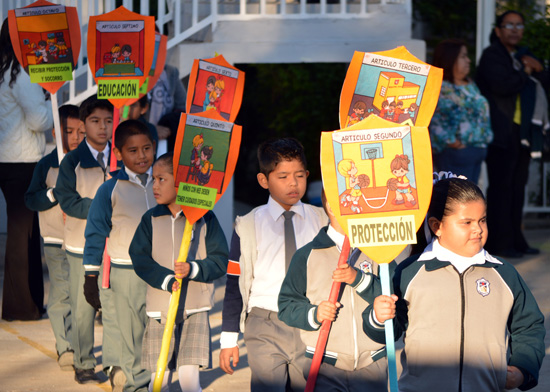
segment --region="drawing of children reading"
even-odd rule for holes
[[[210,95],[214,90],[216,80],[214,76],[209,76],[207,80],[206,86],[205,99],[203,103],[203,111],[206,111],[208,106],[210,103]]]
[[[407,176],[406,176],[409,171],[409,166],[410,160],[407,155],[401,154],[403,155],[398,155],[391,161],[390,166],[392,174],[396,176],[392,183],[395,188],[395,198],[392,202],[392,204],[397,205],[404,204],[406,208],[410,208],[417,204],[412,193],[412,187],[410,186],[410,182]]]
[[[357,101],[354,105],[353,109],[352,109],[354,113],[350,116],[348,123],[346,126],[350,126],[364,119],[365,109],[366,111],[367,106],[365,102],[361,101]]]
[[[194,136],[192,141],[193,147],[191,154],[190,164],[186,179],[186,183],[190,177],[196,180],[201,167],[201,149],[204,143],[203,134],[198,134]]]
[[[198,174],[198,184],[203,186],[209,182],[212,172],[213,168],[213,164],[209,162],[213,154],[213,146],[203,146],[201,150],[201,166],[200,170]]]
[[[343,159],[338,163],[337,168],[338,172],[346,179],[346,187],[349,193],[345,193],[340,197],[340,202],[343,207],[350,207],[351,210],[356,213],[361,213],[362,209],[359,205],[359,200],[362,195],[362,193],[357,174],[358,174],[358,170],[353,160],[349,159]]]

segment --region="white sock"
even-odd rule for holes
[[[178,373],[179,381],[182,392],[201,392],[202,390],[200,385],[199,370],[199,365],[185,365],[178,368]]]
[[[161,388],[161,392],[169,392],[169,385],[171,384],[172,372],[168,370],[166,371],[165,371],[163,379]],[[149,385],[148,392],[153,392],[153,389],[156,373],[152,373],[151,377],[151,381]]]

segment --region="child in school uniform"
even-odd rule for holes
[[[109,140],[112,134],[113,105],[106,100],[100,100],[95,96],[91,96],[81,104],[79,114],[86,130],[86,137],[77,148],[66,155],[60,165],[58,178],[53,192],[66,216],[65,227],[65,245],[69,269],[69,294],[72,318],[72,347],[74,351],[75,380],[80,384],[101,382],[94,370],[97,361],[93,353],[94,337],[94,319],[96,311],[86,300],[83,292],[84,280],[83,256],[85,241],[84,233],[89,208],[99,186],[104,183],[108,176],[107,168],[109,167],[110,145]],[[120,346],[120,335],[116,336],[104,334],[102,360],[104,370],[109,376],[113,366],[119,366]],[[102,319],[104,326],[115,321],[114,307],[105,306],[102,310]],[[102,295],[111,295],[107,290],[102,290]]]
[[[85,297],[90,304],[100,303],[98,279],[106,242],[111,262],[110,283],[116,316],[116,324],[104,325],[104,331],[110,327],[115,327],[120,331],[122,346],[120,364],[126,378],[126,384],[121,377],[111,379],[113,390],[131,392],[139,390],[146,390],[150,379],[149,373],[141,367],[141,345],[146,322],[145,305],[146,285],[134,272],[129,253],[129,246],[142,215],[148,210],[156,205],[152,187],[152,168],[155,143],[149,129],[143,122],[136,120],[128,120],[119,124],[116,130],[113,150],[117,159],[123,163],[122,169],[112,178],[100,186],[92,202],[88,215],[85,233],[86,241],[84,251],[85,285]]]
[[[145,115],[149,109],[149,100],[146,94],[137,101],[128,107],[128,114],[127,119],[138,120],[144,123],[148,128],[152,136],[155,143],[155,154],[156,156],[158,146],[159,138],[157,128],[156,126],[146,120]]]
[[[284,391],[288,381],[295,392],[305,389],[305,380],[303,370],[305,362],[305,347],[301,341],[298,330],[290,327],[278,319],[278,295],[291,258],[295,251],[312,240],[322,227],[327,224],[327,217],[322,208],[302,203],[301,199],[305,193],[308,173],[303,147],[295,138],[284,138],[263,143],[258,150],[260,172],[257,177],[260,186],[269,190],[270,196],[267,204],[256,208],[243,217],[237,217],[230,247],[230,256],[223,310],[220,361],[220,366],[226,373],[231,374],[239,359],[238,332],[243,331],[248,353],[248,362],[252,372],[251,387],[252,392]]]
[[[414,255],[397,266],[393,280],[394,295],[377,297],[364,314],[364,330],[373,340],[384,342],[383,322],[393,317],[397,339],[403,332],[405,345],[401,358],[403,369],[399,382],[399,391],[501,391],[518,388],[525,391],[537,385],[539,371],[545,352],[544,338],[545,334],[544,319],[530,290],[513,266],[504,260],[492,256],[483,248],[487,240],[486,202],[482,192],[473,182],[458,178],[450,178],[435,183],[427,218],[430,232],[435,236],[421,254]]]
[[[64,247],[64,224],[63,213],[53,193],[58,175],[59,167],[57,148],[40,160],[35,168],[31,182],[25,196],[25,203],[30,210],[39,211],[39,222],[43,245],[45,259],[48,269],[50,285],[47,307],[48,315],[56,341],[56,348],[60,369],[68,371],[73,371],[73,351],[71,343],[71,310],[69,300],[69,267]],[[58,108],[62,134],[61,136],[64,153],[74,150],[84,138],[85,134],[83,125],[79,118],[79,107],[72,105],[64,105]],[[55,128],[52,132],[55,138]]]
[[[132,240],[129,251],[135,272],[147,283],[146,309],[148,318],[143,340],[142,366],[152,373],[148,391],[152,391],[157,361],[160,354],[162,339],[172,292],[180,287],[175,277],[183,278],[179,305],[176,316],[168,360],[168,367],[163,379],[163,391],[170,389],[168,384],[172,371],[177,371],[182,392],[196,392],[201,391],[199,375],[199,369],[211,367],[211,341],[209,319],[209,311],[215,302],[213,296],[214,290],[213,281],[225,275],[227,267],[228,251],[226,239],[215,215],[210,211],[194,224],[187,262],[183,263],[176,263],[186,222],[180,206],[176,204],[177,191],[174,184],[173,155],[170,153],[162,155],[153,166],[153,192],[158,204],[144,214]]]
[[[370,339],[362,332],[362,313],[379,290],[373,275],[378,273],[378,264],[371,260],[357,248],[351,251],[347,263],[343,266],[337,266],[345,237],[345,233],[336,219],[323,191],[322,201],[330,221],[329,226],[322,228],[313,240],[295,253],[279,294],[279,318],[288,325],[300,329],[300,336],[306,347],[307,364],[304,370],[308,375],[318,339],[321,325],[325,320],[331,321],[332,325],[315,386],[315,391],[356,391],[360,390],[387,392],[387,363],[385,359],[385,346]],[[338,302],[334,304],[328,301],[333,282],[341,282],[342,286]]]

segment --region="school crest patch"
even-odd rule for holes
[[[366,261],[361,262],[359,267],[362,272],[365,273],[371,273],[372,275],[372,264],[370,261],[364,260]]]
[[[478,293],[484,297],[490,294],[490,283],[484,278],[482,278],[476,281]]]

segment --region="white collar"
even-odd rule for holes
[[[345,235],[338,232],[329,224],[327,231],[327,234],[332,241],[334,242],[337,247],[340,252],[342,248],[344,243],[345,237]]]
[[[275,221],[280,218],[284,211],[286,210],[270,196],[269,197],[267,205],[268,211],[271,216]],[[302,218],[305,217],[304,204],[300,201],[299,201],[291,207],[290,211],[293,211],[297,215],[301,216]]]
[[[93,148],[85,138],[86,142],[86,143],[92,154],[95,160],[96,159],[97,161],[97,157],[99,153],[99,151]],[[110,151],[109,143],[107,143],[103,151],[105,163],[106,161],[107,163],[108,155]]]
[[[418,261],[424,261],[436,258],[441,261],[449,262],[461,273],[471,266],[474,265],[482,265],[487,261],[498,264],[503,264],[499,260],[490,255],[485,249],[481,249],[477,254],[471,257],[467,257],[461,256],[440,245],[436,237],[424,250],[420,257],[419,256]]]
[[[141,185],[141,181],[138,176],[139,175],[128,168],[129,167],[124,166],[124,169],[130,179],[137,183]],[[148,175],[147,183],[149,183],[151,181],[152,175],[152,167],[150,167],[146,172]]]

